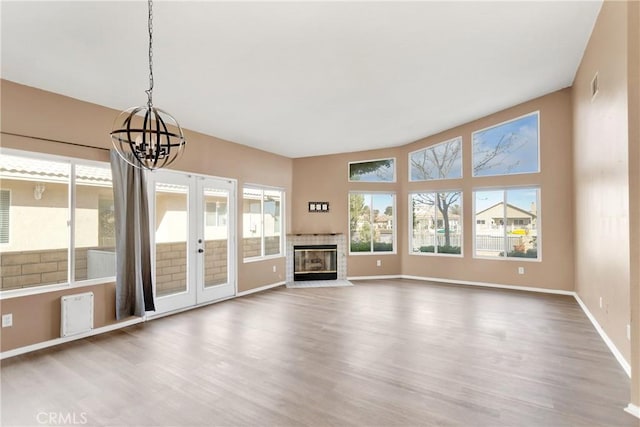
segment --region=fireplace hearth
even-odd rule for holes
[[[337,280],[337,245],[298,245],[294,247],[294,281],[325,280]]]

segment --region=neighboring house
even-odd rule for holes
[[[414,224],[414,229],[423,231],[436,229],[444,231],[445,225],[441,214],[434,206],[415,206],[413,216]],[[456,232],[461,229],[460,214],[452,213],[450,209],[448,217],[449,219],[449,228],[451,232]],[[437,212],[437,220],[436,217],[436,210]]]
[[[476,233],[484,231],[490,232],[492,230],[501,230],[506,225],[508,232],[518,229],[531,230],[535,230],[537,217],[535,208],[535,204],[532,204],[531,210],[527,211],[510,204],[506,204],[506,224],[504,224],[505,212],[505,206],[502,201],[488,208],[476,213]]]

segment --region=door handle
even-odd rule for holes
[[[198,253],[203,253],[204,251],[204,249],[200,248],[199,250],[198,248]]]

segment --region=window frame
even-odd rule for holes
[[[541,204],[542,196],[541,185],[525,185],[522,186],[479,187],[472,190],[472,228],[473,232],[472,237],[472,254],[474,259],[486,260],[518,262],[542,262],[542,223],[541,214],[542,208]],[[536,236],[537,258],[517,257],[510,257],[506,256],[508,252],[506,243],[504,249],[506,255],[493,257],[477,255],[476,234],[477,221],[476,216],[476,192],[489,191],[503,191],[503,196],[502,203],[504,203],[504,209],[503,220],[506,220],[507,198],[507,192],[513,190],[537,190],[536,203]],[[505,243],[508,235],[506,226],[503,235]]]
[[[464,223],[464,206],[463,201],[464,197],[464,193],[462,189],[451,189],[447,190],[420,190],[410,191],[407,198],[408,202],[407,208],[408,220],[407,224],[408,234],[408,254],[418,256],[439,256],[459,258],[464,258],[464,236],[465,232]],[[412,243],[413,237],[413,221],[412,196],[416,194],[433,194],[437,195],[439,193],[460,193],[460,221],[462,229],[460,240],[460,254],[435,252],[436,245],[433,252],[417,252],[413,251]],[[437,229],[437,222],[439,218],[436,216],[436,231]]]
[[[464,179],[464,155],[463,136],[457,136],[429,146],[425,147],[409,152],[407,157],[408,163],[408,182],[427,182],[434,181],[451,180]],[[421,151],[432,150],[441,145],[449,143],[455,141],[459,141],[460,149],[460,177],[443,178],[415,179],[412,178],[412,155]]]
[[[67,281],[63,283],[48,284],[4,290],[0,289],[0,300],[18,297],[34,295],[45,293],[99,285],[115,282],[116,276],[105,277],[78,281],[75,280],[75,220],[76,200],[76,165],[104,167],[106,165],[111,169],[109,161],[99,161],[52,154],[0,147],[0,155],[6,155],[17,156],[37,160],[69,164],[68,198],[67,215],[67,260],[68,266]]]
[[[349,161],[347,169],[347,179],[349,183],[367,183],[388,184],[397,183],[397,166],[396,168],[397,161],[396,157],[389,157],[387,158],[381,158],[373,159],[358,161]],[[392,180],[388,181],[373,181],[351,180],[351,165],[356,164],[367,163],[380,161],[384,161],[387,160],[392,160],[393,173]]]
[[[244,241],[244,201],[245,199],[244,194],[246,188],[261,191],[260,207],[261,223],[261,256],[245,257],[243,252],[242,255],[243,263],[248,263],[272,259],[282,258],[286,256],[285,249],[286,245],[285,220],[285,199],[286,193],[285,188],[246,183],[242,187],[242,197],[241,199],[243,204],[241,212],[243,225],[243,229],[241,231],[241,240]],[[280,235],[279,250],[278,254],[265,255],[264,215],[264,195],[265,191],[276,191],[280,192],[280,217],[279,221]]]
[[[542,169],[541,160],[541,144],[540,125],[541,121],[540,114],[540,109],[499,123],[498,123],[476,130],[471,133],[471,150],[470,154],[471,160],[471,178],[500,177],[520,175],[533,174],[540,173]],[[520,120],[530,116],[537,116],[537,170],[526,172],[498,173],[482,175],[478,175],[474,172],[475,158],[474,152],[475,142],[475,134],[483,132]]]
[[[397,255],[398,251],[397,244],[397,195],[395,191],[392,192],[388,191],[360,191],[354,190],[348,192],[347,199],[347,215],[348,225],[347,223],[348,235],[347,243],[348,245],[348,255],[351,256],[390,255]],[[366,251],[352,252],[351,249],[351,229],[350,225],[351,217],[350,201],[353,194],[371,195],[369,196],[378,195],[391,195],[393,202],[392,229],[392,239],[393,251],[373,251],[373,245],[374,241],[373,236],[371,241],[372,245],[370,251],[364,252]],[[370,212],[372,215],[373,211],[371,208]]]

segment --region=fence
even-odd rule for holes
[[[475,247],[477,251],[504,252],[506,247],[504,247],[505,241],[504,236],[480,235],[475,235]],[[430,234],[426,235],[413,236],[413,248],[416,250],[423,246],[445,246],[445,238],[444,234]],[[518,236],[507,236],[507,251],[512,251],[515,246],[522,244],[523,240],[527,241],[528,237]],[[462,235],[458,234],[450,234],[450,246],[462,246]]]

